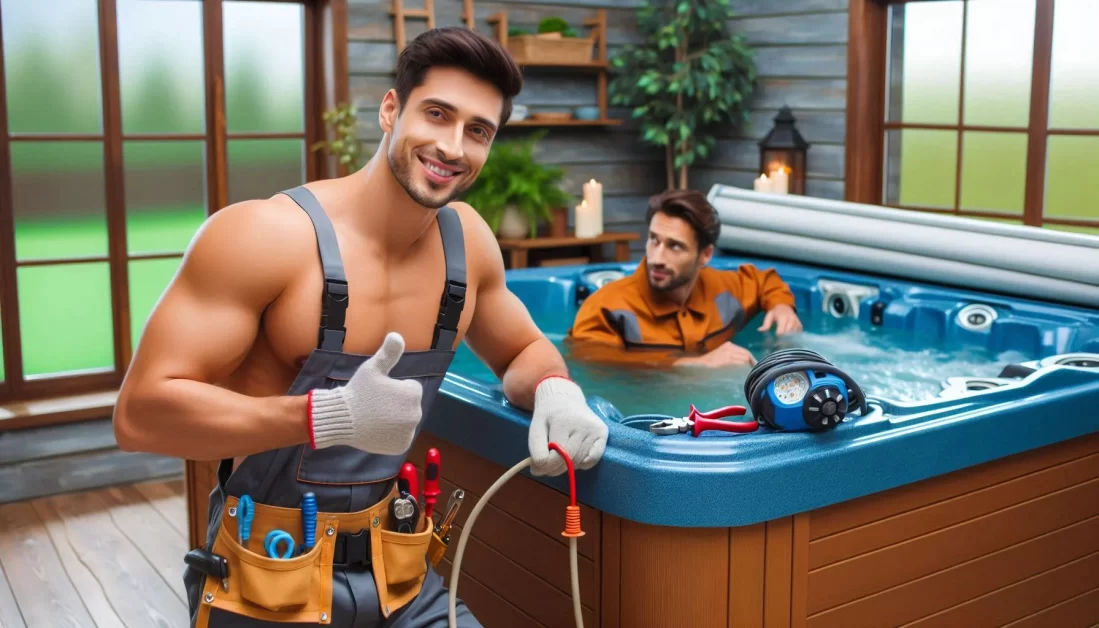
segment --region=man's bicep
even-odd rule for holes
[[[216,216],[205,223],[186,253],[181,266],[147,321],[130,369],[133,379],[143,381],[180,378],[215,383],[231,373],[245,357],[255,340],[264,308],[274,299],[285,284],[285,265],[272,259],[269,243],[261,245],[264,227],[256,227],[247,210],[240,210],[234,215]],[[252,222],[251,234],[248,230],[248,222]]]

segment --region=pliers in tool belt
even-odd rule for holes
[[[760,424],[756,421],[735,422],[720,420],[726,417],[745,415],[747,410],[745,406],[727,406],[707,412],[699,411],[692,403],[688,417],[670,418],[652,423],[649,428],[652,433],[660,435],[669,435],[688,432],[697,437],[701,432],[711,430],[744,433],[756,431]]]

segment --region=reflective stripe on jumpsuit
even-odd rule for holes
[[[212,547],[221,520],[226,496],[249,494],[256,503],[299,509],[303,493],[315,492],[319,512],[354,512],[368,508],[388,494],[406,456],[381,456],[342,445],[312,451],[307,444],[247,456],[234,471],[232,458],[220,461],[217,486],[211,491],[206,546]],[[341,386],[370,355],[342,353],[348,289],[334,229],[315,197],[304,186],[285,191],[313,220],[325,281],[318,348],[312,352],[287,394],[302,395],[313,389]],[[370,566],[334,564],[333,571],[331,628],[446,628],[448,597],[441,577],[430,565],[420,593],[412,602],[385,619],[380,611],[376,587]],[[444,207],[437,213],[446,263],[446,283],[430,351],[406,351],[389,375],[393,377],[417,379],[423,385],[422,414],[425,418],[454,355],[453,346],[464,301],[466,279],[464,238],[459,217],[451,207]],[[307,625],[266,622],[215,609],[210,614],[209,628],[248,628],[262,626]],[[198,610],[204,575],[189,567],[184,575],[193,627]],[[460,627],[481,627],[460,601],[457,615]]]

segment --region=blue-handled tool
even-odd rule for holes
[[[238,539],[242,546],[246,546],[250,536],[251,526],[255,511],[255,507],[252,499],[247,493],[241,496],[238,505]]]
[[[265,539],[264,546],[268,557],[275,559],[291,559],[294,555],[296,545],[292,536],[285,531],[276,529],[269,532]],[[280,557],[278,550],[280,543],[285,543],[285,548]]]
[[[313,492],[306,492],[303,496],[302,506],[303,528],[303,543],[299,553],[305,554],[315,546],[315,534],[317,518],[317,506],[316,497]]]

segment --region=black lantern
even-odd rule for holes
[[[795,119],[791,111],[787,106],[783,106],[773,120],[775,125],[759,143],[760,149],[760,172],[766,176],[772,186],[786,183],[788,190],[772,189],[771,192],[786,193],[805,195],[806,156],[809,145],[795,127]]]

